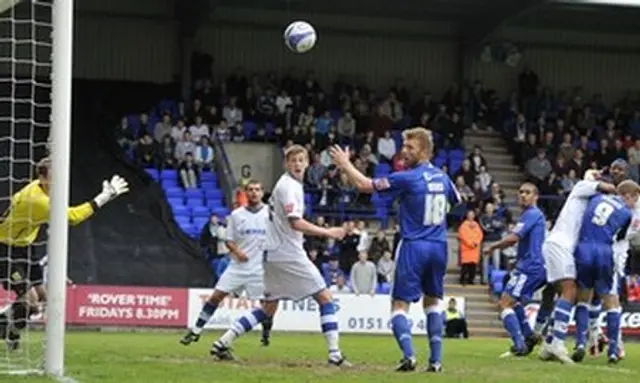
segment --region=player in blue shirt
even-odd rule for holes
[[[600,297],[594,293],[591,303],[587,306],[589,319],[589,335],[588,346],[589,352],[592,356],[596,356],[603,351],[608,342],[607,338],[600,327],[600,315],[602,310],[602,306]],[[603,177],[603,181],[612,183],[616,186],[628,178],[629,166],[625,159],[618,158],[610,164],[608,174]],[[584,310],[584,305],[576,306],[576,311]],[[580,358],[579,355],[574,354],[576,360]]]
[[[536,186],[530,183],[523,183],[519,189],[519,203],[523,210],[519,220],[513,231],[498,242],[490,246],[484,250],[485,256],[492,254],[494,250],[503,249],[517,244],[517,261],[516,266],[502,295],[499,303],[503,325],[511,337],[513,342],[510,352],[502,355],[527,356],[540,341],[540,336],[535,334],[529,324],[523,307],[531,298],[535,292],[546,284],[546,273],[544,261],[542,254],[542,246],[546,233],[546,221],[544,215],[536,205],[538,197],[538,190]]]
[[[574,361],[580,361],[584,358],[589,318],[587,305],[594,293],[603,298],[604,305],[607,312],[607,335],[609,339],[608,359],[610,363],[616,363],[618,359],[618,345],[620,321],[620,310],[611,310],[618,307],[614,280],[615,276],[613,242],[625,238],[633,215],[632,211],[638,200],[638,194],[640,187],[633,181],[628,180],[621,182],[618,186],[618,196],[600,194],[591,198],[587,207],[582,223],[578,244],[575,251],[575,258],[578,290],[578,302],[575,313],[576,327],[576,351],[573,356]]]
[[[456,205],[461,201],[460,195],[447,174],[429,162],[433,152],[433,139],[430,131],[419,127],[403,131],[402,153],[409,170],[393,173],[385,177],[371,180],[351,165],[349,151],[336,146],[331,148],[330,152],[335,164],[344,172],[360,192],[372,192],[389,193],[400,202],[398,216],[400,227],[401,240],[397,251],[394,284],[392,292],[392,309],[391,322],[394,335],[404,356],[395,370],[399,371],[411,371],[416,369],[416,360],[412,343],[412,333],[407,314],[411,303],[422,300],[427,319],[427,330],[431,352],[427,372],[441,372],[441,366],[443,325],[441,303],[447,264],[447,229],[446,216],[451,206]]]

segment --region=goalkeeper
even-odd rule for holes
[[[39,161],[36,168],[38,178],[21,189],[12,196],[10,205],[0,220],[0,279],[5,289],[15,292],[17,299],[0,316],[0,336],[6,340],[10,348],[17,349],[20,336],[20,331],[26,327],[28,318],[38,310],[38,303],[46,301],[46,291],[43,282],[43,266],[37,259],[32,259],[32,244],[36,240],[41,225],[49,221],[50,205],[51,160],[47,157]],[[68,208],[68,219],[71,226],[75,226],[89,219],[93,214],[107,203],[128,191],[128,183],[118,175],[114,175],[110,181],[103,181],[103,191],[92,200],[77,206]]]

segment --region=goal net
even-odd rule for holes
[[[52,38],[52,1],[0,0],[0,209],[6,212],[13,194],[35,177],[34,164],[47,154],[47,139],[49,135],[51,106]],[[42,314],[32,316],[26,329],[22,330],[19,346],[15,349],[0,338],[0,374],[22,374],[42,372],[45,347]],[[46,230],[41,230],[40,236],[35,242],[31,252],[33,256],[31,262],[36,262],[46,254]],[[0,310],[9,308],[16,295],[0,286]],[[12,275],[0,275],[0,281],[6,282]]]

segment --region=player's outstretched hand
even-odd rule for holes
[[[494,250],[492,246],[489,246],[483,249],[483,255],[487,256],[492,254]]]
[[[102,191],[94,200],[99,208],[121,195],[129,191],[129,187],[127,181],[123,178],[118,175],[114,175],[110,181],[104,180],[102,185],[103,187]]]
[[[327,236],[334,239],[341,240],[345,237],[346,233],[346,231],[341,227],[332,227],[327,229]]]
[[[117,197],[128,192],[129,190],[129,186],[126,180],[118,175],[114,175],[109,183],[110,187],[111,187],[111,191],[113,194],[113,198]]]
[[[349,163],[350,161],[350,152],[347,146],[344,150],[338,145],[334,145],[329,148],[329,153],[333,161],[336,166],[341,167]]]

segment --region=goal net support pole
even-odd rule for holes
[[[52,17],[52,66],[51,153],[52,166],[51,207],[49,226],[47,290],[45,368],[45,373],[61,378],[64,374],[66,290],[68,255],[68,226],[67,209],[69,198],[70,170],[70,158],[72,70],[73,12],[73,0],[53,0]]]

